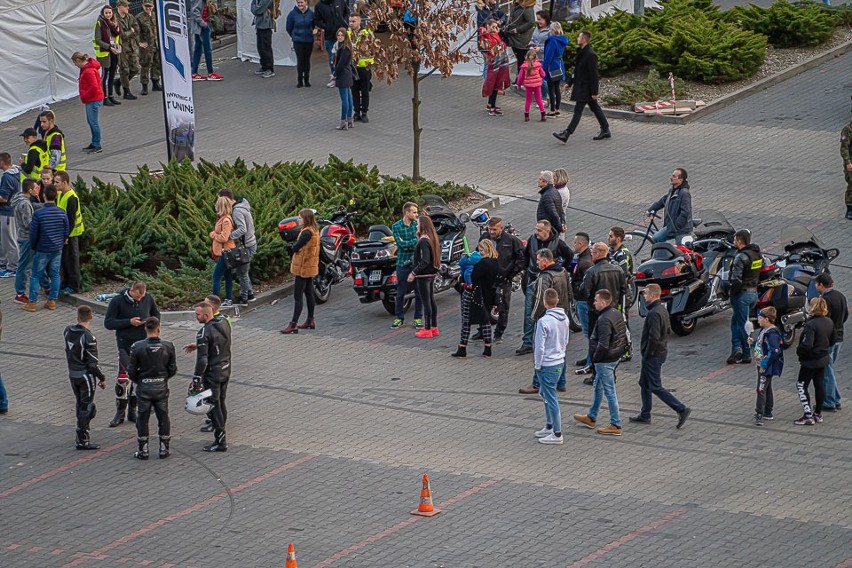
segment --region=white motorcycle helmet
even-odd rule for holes
[[[478,227],[485,227],[488,222],[490,218],[487,209],[483,208],[478,208],[473,211],[470,217],[471,221]]]
[[[209,388],[199,393],[187,396],[185,403],[185,408],[188,413],[195,415],[205,415],[212,409],[212,405],[205,399],[212,396],[212,392]]]

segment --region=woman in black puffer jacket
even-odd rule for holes
[[[810,300],[810,316],[805,323],[796,352],[800,363],[800,368],[797,380],[796,387],[804,412],[803,416],[794,423],[798,425],[811,425],[822,422],[822,407],[824,399],[824,372],[829,360],[829,347],[833,343],[834,327],[832,320],[827,316],[828,312],[827,304],[823,298],[819,297]],[[808,386],[813,381],[815,397],[815,405],[811,407]]]

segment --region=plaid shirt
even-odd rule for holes
[[[416,220],[411,222],[409,226],[404,225],[403,219],[393,223],[392,232],[397,245],[397,267],[403,266],[413,258],[415,248],[417,241],[416,233],[417,229],[417,224]]]

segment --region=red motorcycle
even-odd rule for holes
[[[331,213],[329,219],[317,218],[317,222],[322,228],[320,234],[320,246],[319,273],[314,279],[314,287],[316,302],[322,304],[330,298],[331,286],[340,282],[349,275],[351,254],[355,243],[355,230],[351,219],[359,214],[354,211],[348,211],[342,204],[338,210]],[[278,225],[278,231],[281,238],[287,242],[295,242],[301,229],[298,216],[294,216],[282,220]],[[352,199],[350,205],[356,202]]]

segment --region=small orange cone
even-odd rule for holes
[[[288,545],[288,549],[285,564],[285,568],[297,568],[297,563],[295,553],[294,546],[292,543]]]
[[[431,517],[439,514],[441,510],[434,507],[429,482],[428,475],[424,473],[422,480],[422,486],[419,505],[417,510],[411,512],[412,515],[427,517]]]

